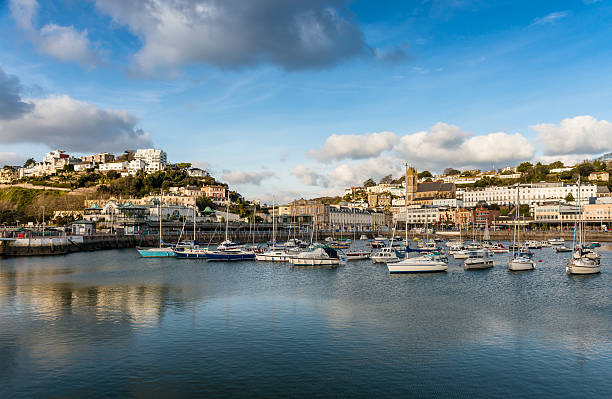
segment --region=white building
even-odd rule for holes
[[[578,184],[552,183],[535,183],[533,184],[521,185],[519,193],[519,200],[521,204],[535,205],[553,201],[559,201],[564,200],[570,192],[574,198],[578,198]],[[517,190],[516,186],[486,187],[488,188],[466,190],[463,194],[464,207],[474,207],[480,202],[484,202],[488,204],[509,205],[516,202]],[[590,198],[596,198],[598,190],[596,185],[582,185],[580,195],[582,204],[588,203]]]
[[[433,199],[433,201],[432,205],[435,207],[442,207],[455,208],[459,207],[459,208],[463,207],[463,201],[459,199],[455,198],[440,198],[438,199]]]
[[[124,161],[122,162],[113,162],[100,164],[98,167],[100,172],[107,172],[112,170],[117,171],[122,171],[127,169],[128,164],[129,163]]]
[[[384,225],[384,213],[373,211],[369,209],[365,209],[361,207],[352,207],[341,205],[330,205],[329,210],[329,223],[334,228],[344,228],[344,230],[355,230],[359,231],[371,229],[375,227]]]
[[[134,159],[139,159],[143,161],[147,164],[157,164],[157,163],[165,165],[167,164],[167,154],[163,150],[150,148],[151,149],[137,149],[134,155]]]
[[[145,168],[144,168],[146,172],[151,173],[160,171],[164,170],[166,165],[165,163],[157,162],[153,162],[151,163],[146,163]]]
[[[146,164],[143,160],[139,159],[133,159],[133,160],[129,162],[127,166],[127,170],[131,172],[138,172],[139,170],[143,170],[146,168]]]
[[[406,214],[407,216],[408,225],[425,225],[426,223],[432,225],[439,221],[439,208],[429,206],[413,205],[408,207],[408,209],[403,208],[399,208],[398,212],[394,213],[393,218],[394,223],[397,223],[400,227],[406,223]]]
[[[194,168],[190,168],[187,170],[187,174],[191,177],[206,177],[208,176],[208,172],[205,170],[198,168],[192,167]]]

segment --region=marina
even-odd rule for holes
[[[346,395],[357,397],[388,396],[505,397],[607,397],[612,390],[609,374],[612,356],[610,277],[611,247],[602,242],[602,274],[572,277],[565,274],[566,254],[557,254],[552,247],[535,250],[535,258],[543,261],[529,274],[509,273],[504,266],[467,273],[461,261],[449,260],[447,271],[441,274],[389,274],[386,267],[367,260],[352,261],[338,267],[306,267],[266,261],[208,262],[197,259],[141,258],[134,248],[71,254],[61,257],[0,258],[0,343],[6,366],[0,370],[0,397],[28,397],[35,392],[45,392],[50,396],[131,396],[151,390],[150,380],[155,380],[155,394],[190,396],[206,391],[210,396],[232,396],[239,392],[265,392],[268,397],[318,397],[321,385],[326,387],[325,396]],[[511,254],[496,254],[494,259],[503,266]],[[486,369],[486,378],[472,378],[478,369]],[[523,369],[531,370],[526,379]]]

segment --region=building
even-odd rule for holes
[[[130,172],[138,172],[139,170],[143,170],[145,169],[147,165],[143,160],[139,159],[134,159],[130,161],[129,161],[127,165],[127,170]]]
[[[331,227],[336,230],[341,229],[345,231],[367,231],[376,229],[378,227],[383,226],[385,221],[384,213],[358,207],[351,207],[343,205],[329,205],[329,219]]]
[[[205,177],[209,176],[208,172],[205,170],[198,168],[192,167],[194,168],[190,168],[186,171],[189,177]]]
[[[474,218],[473,216],[474,225],[484,228],[484,227],[492,225],[495,219],[499,218],[500,214],[500,210],[493,210],[482,207],[478,207],[474,209]]]
[[[91,163],[106,163],[114,161],[115,157],[114,155],[105,152],[105,153],[90,155],[82,157],[82,162]]]
[[[100,172],[118,171],[122,171],[127,170],[128,162],[124,161],[122,162],[116,162],[104,163],[99,165],[98,168]]]
[[[330,225],[330,206],[318,200],[310,200],[300,199],[289,203],[285,206],[279,206],[277,210],[277,215],[282,216],[289,216],[293,219],[295,223],[303,225],[313,225],[320,229],[325,228]]]
[[[203,195],[214,200],[218,200],[220,201],[224,200],[227,196],[227,188],[224,186],[205,186],[200,188],[200,190]]]
[[[152,164],[159,163],[165,166],[167,163],[167,154],[163,150],[150,148],[151,149],[137,149],[134,155],[134,159],[139,159],[143,161],[147,164]]]
[[[74,171],[77,172],[81,172],[95,169],[95,164],[88,162],[83,162],[74,165]]]
[[[6,184],[11,183],[11,182],[19,177],[19,167],[15,166],[9,166],[7,165],[0,169],[0,183]]]
[[[531,206],[544,203],[557,202],[563,200],[570,194],[577,199],[578,197],[578,184],[554,183],[534,183],[532,184],[521,184],[519,192],[519,200],[521,204],[527,204]],[[515,184],[514,186],[495,186],[477,189],[466,189],[463,193],[464,206],[469,207],[474,207],[481,203],[502,205],[509,206],[515,203],[517,198],[517,188]],[[596,198],[599,191],[607,191],[607,188],[602,187],[598,190],[598,186],[593,184],[581,185],[580,193],[581,203],[588,203],[590,198]]]
[[[607,223],[612,222],[612,203],[598,203],[594,204],[588,204],[584,206],[583,211],[583,219],[587,222],[605,222]]]
[[[392,202],[392,198],[390,194],[384,193],[380,194],[374,193],[369,193],[368,196],[368,204],[370,208],[384,207],[391,206]]]
[[[421,205],[411,205],[406,209],[404,208],[398,209],[398,212],[394,213],[393,222],[399,226],[403,226],[407,222],[409,227],[423,226],[426,224],[432,226],[440,221],[439,214],[440,216],[439,209],[436,207]]]
[[[92,235],[96,234],[95,222],[87,220],[79,220],[71,223],[71,235]]]
[[[588,179],[589,181],[604,182],[608,182],[609,180],[609,173],[606,171],[601,171],[597,172],[593,172],[589,175]]]
[[[541,205],[537,205],[532,208],[534,218],[534,222],[539,223],[557,224],[569,223],[573,223],[576,218],[576,206],[560,202],[556,203],[549,203]]]

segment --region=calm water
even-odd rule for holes
[[[72,254],[67,256],[0,260],[0,397],[258,397],[387,397],[391,396],[446,397],[612,397],[612,252],[602,250],[602,275],[572,279],[564,274],[563,259],[550,248],[537,251],[536,259],[544,259],[536,271],[513,274],[506,270],[505,255],[496,255],[497,267],[487,271],[465,271],[453,260],[446,274],[389,276],[385,267],[364,260],[335,269],[296,269],[284,264],[258,263],[208,263],[196,260],[140,259],[135,250]]]

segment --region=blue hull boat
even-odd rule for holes
[[[210,252],[206,254],[206,259],[209,261],[234,261],[251,260],[255,260],[255,253],[245,252],[237,252],[235,253],[218,251],[220,252]]]

